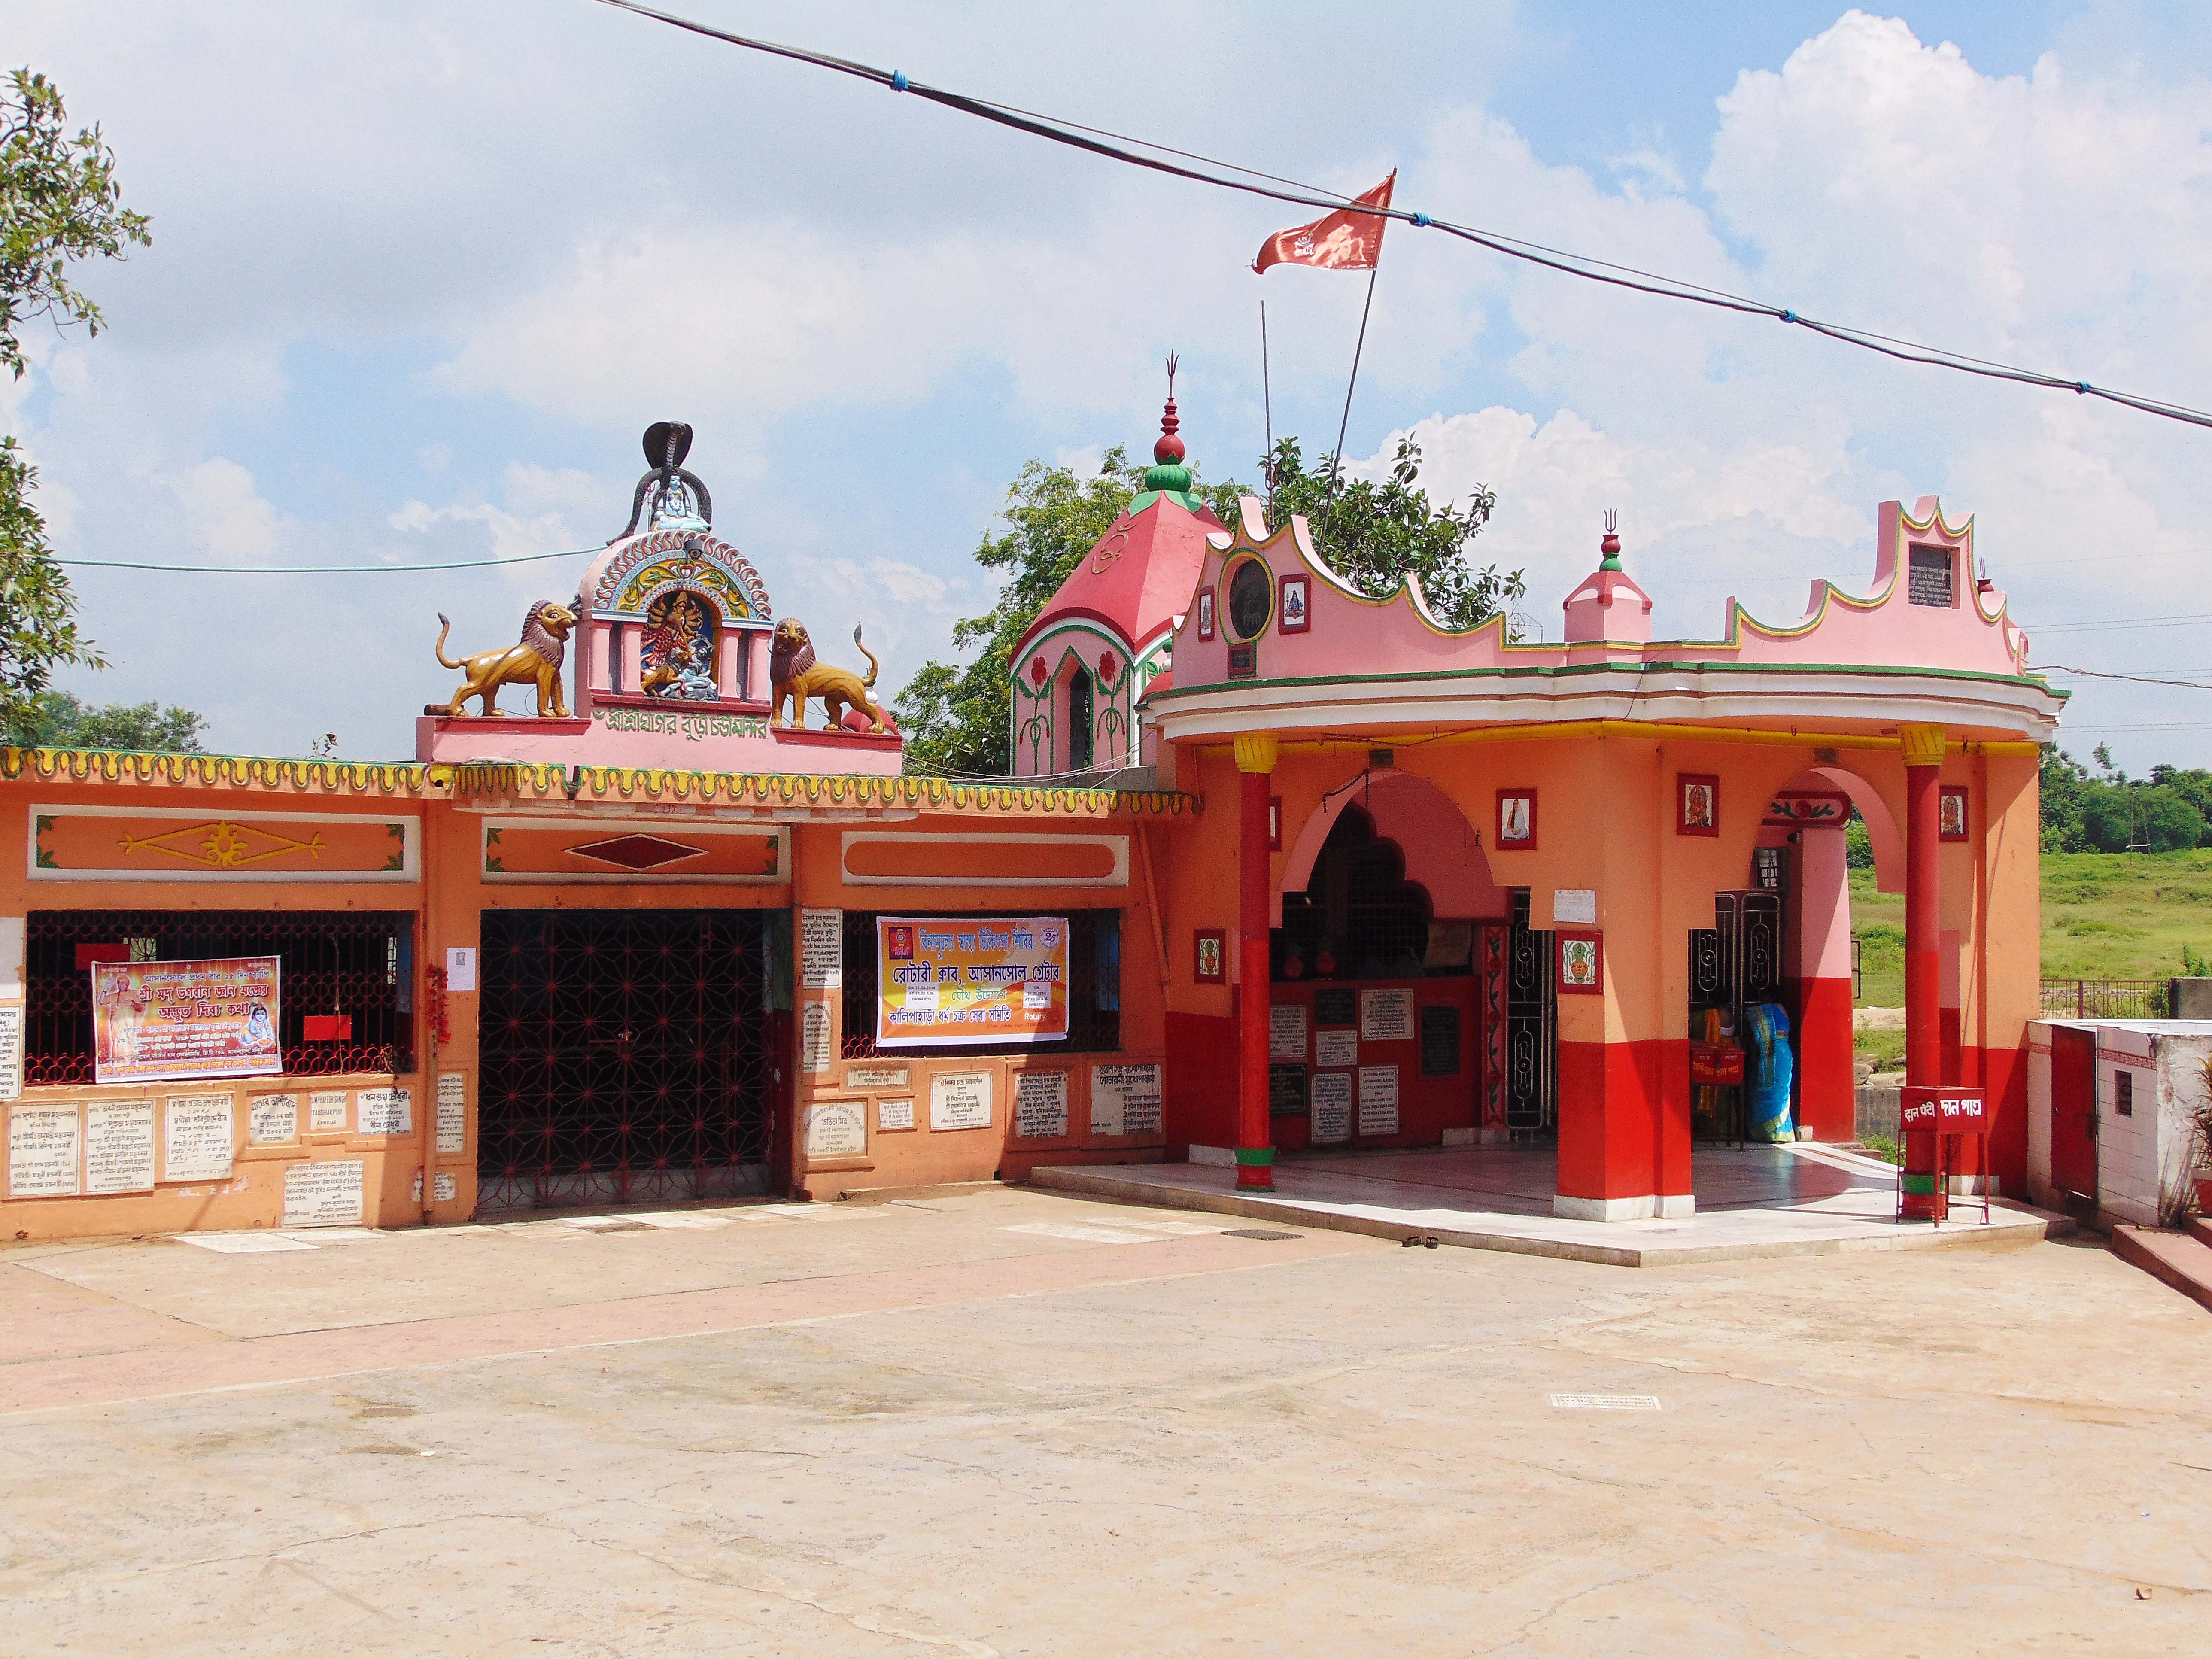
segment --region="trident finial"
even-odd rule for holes
[[[1620,561],[1620,544],[1617,533],[1618,514],[1616,509],[1607,509],[1603,514],[1604,533],[1601,545],[1601,570],[1619,571],[1623,569]]]

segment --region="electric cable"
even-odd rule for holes
[[[2212,412],[2094,385],[2084,380],[2028,369],[1844,325],[1820,321],[1791,309],[1675,278],[1650,273],[1442,219],[1411,209],[1358,204],[1358,211],[1433,229],[1502,254],[1592,282],[1748,315],[1765,316],[1895,360],[2089,397],[2196,426],[2212,429]],[[1354,205],[1353,198],[1190,152],[931,86],[905,75],[825,53],[745,36],[629,0],[598,2],[708,39],[857,78],[1059,144],[1170,176],[1297,205],[1335,211]],[[1210,173],[1161,158],[1170,155],[1201,163]],[[1147,155],[1120,146],[1129,144],[1158,153]]]
[[[204,574],[241,575],[410,574],[518,564],[562,558],[586,556],[605,550],[604,547],[433,563],[304,567],[193,566],[78,558],[58,558],[55,562],[64,566],[161,572],[171,574]]]

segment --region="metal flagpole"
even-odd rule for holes
[[[1370,268],[1370,277],[1363,311],[1337,447],[1332,459],[1332,466],[1325,503],[1323,530],[1321,543],[1326,556],[1330,524],[1333,520],[1334,497],[1356,380],[1376,279],[1379,273],[1379,256],[1376,264]]]
[[[1274,477],[1273,452],[1271,388],[1269,380],[1267,337],[1265,303],[1263,298],[1259,304],[1261,331],[1263,379],[1263,409],[1266,424],[1267,447],[1263,462],[1263,475],[1267,491],[1267,514],[1270,524],[1273,521]]]

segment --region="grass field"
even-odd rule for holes
[[[2212,955],[2212,848],[2160,854],[2045,854],[2042,860],[2042,975],[2054,978],[2163,979],[2183,972],[2183,947]],[[1899,1006],[1903,1001],[1903,895],[1876,892],[1871,870],[1851,872],[1852,922],[1861,943],[1862,1006]]]

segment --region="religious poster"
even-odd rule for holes
[[[911,1131],[915,1127],[914,1100],[910,1097],[880,1099],[878,1103],[878,1131],[882,1132]]]
[[[1068,1035],[1068,924],[1066,917],[1037,916],[989,920],[884,916],[878,922],[878,984],[877,1039],[879,1043],[923,1046],[1064,1041]]]
[[[167,1097],[165,1103],[162,1180],[168,1182],[224,1180],[231,1175],[234,1142],[232,1095],[227,1093]]]
[[[89,1102],[85,1109],[86,1193],[91,1194],[151,1192],[155,1186],[155,1103],[149,1100]]]
[[[9,1188],[11,1199],[21,1199],[78,1195],[80,1189],[82,1121],[79,1108],[73,1104],[56,1107],[15,1107],[9,1111]]]
[[[349,1095],[346,1090],[311,1091],[308,1098],[310,1133],[344,1132],[349,1126]]]
[[[1310,1086],[1310,1141],[1316,1146],[1348,1143],[1352,1134],[1352,1076],[1350,1073],[1317,1073],[1311,1078]]]
[[[1414,996],[1411,989],[1372,989],[1360,991],[1358,1040],[1368,1042],[1411,1041],[1414,1038]]]
[[[458,1153],[465,1151],[466,1073],[459,1072],[445,1072],[438,1076],[435,1101],[435,1151],[440,1153]]]
[[[1718,780],[1717,775],[1684,773],[1677,775],[1678,799],[1677,834],[1706,836],[1718,836]]]
[[[1303,1061],[1307,1054],[1308,1011],[1302,1003],[1271,1004],[1269,1028],[1269,1057],[1271,1060]]]
[[[95,1076],[100,1084],[243,1076],[281,1073],[278,957],[261,957],[174,962],[103,962],[91,965]]]
[[[1967,819],[1968,792],[1966,786],[1941,785],[1939,788],[1938,805],[1938,838],[1940,842],[1963,842],[1968,839]]]
[[[1358,1032],[1353,1030],[1322,1030],[1316,1034],[1316,1050],[1315,1063],[1317,1067],[1352,1067],[1358,1063]]]
[[[825,1073],[830,1070],[834,1055],[831,1037],[832,1018],[827,1002],[813,1001],[805,1004],[802,1011],[801,1025],[801,1070],[811,1076]]]
[[[1162,1066],[1158,1063],[1094,1065],[1091,1068],[1090,1125],[1091,1135],[1109,1138],[1158,1134],[1162,1126]]]
[[[248,1104],[248,1141],[253,1145],[287,1144],[297,1138],[299,1120],[299,1097],[295,1093],[251,1096]]]
[[[1497,797],[1498,823],[1495,846],[1499,850],[1535,850],[1537,844],[1537,794],[1534,789],[1498,790]]]
[[[863,1157],[866,1152],[866,1102],[855,1100],[817,1101],[808,1107],[806,1116],[805,1150],[809,1159]]]
[[[1068,1134],[1070,1120],[1068,1073],[1061,1070],[1024,1072],[1016,1077],[1013,1134],[1023,1139],[1063,1138]]]
[[[1197,983],[1222,984],[1226,982],[1226,931],[1222,929],[1199,929],[1194,933],[1194,978]]]
[[[404,1136],[412,1134],[411,1089],[393,1087],[361,1090],[356,1092],[356,1133],[364,1136]]]
[[[941,1073],[930,1079],[930,1127],[933,1133],[988,1128],[993,1121],[993,1074],[988,1071]]]
[[[295,1162],[284,1170],[282,1224],[286,1228],[359,1224],[362,1219],[365,1164],[363,1159]]]
[[[1602,940],[1600,933],[1560,931],[1557,933],[1558,990],[1563,994],[1596,994],[1602,991]]]
[[[1358,1070],[1358,1133],[1363,1137],[1392,1136],[1399,1133],[1399,1069],[1396,1066],[1362,1066]]]
[[[801,911],[801,984],[802,989],[828,991],[842,989],[842,952],[843,913],[842,909],[806,908]]]
[[[13,1101],[21,1096],[24,1024],[24,1008],[21,1003],[0,1004],[0,1101]]]

